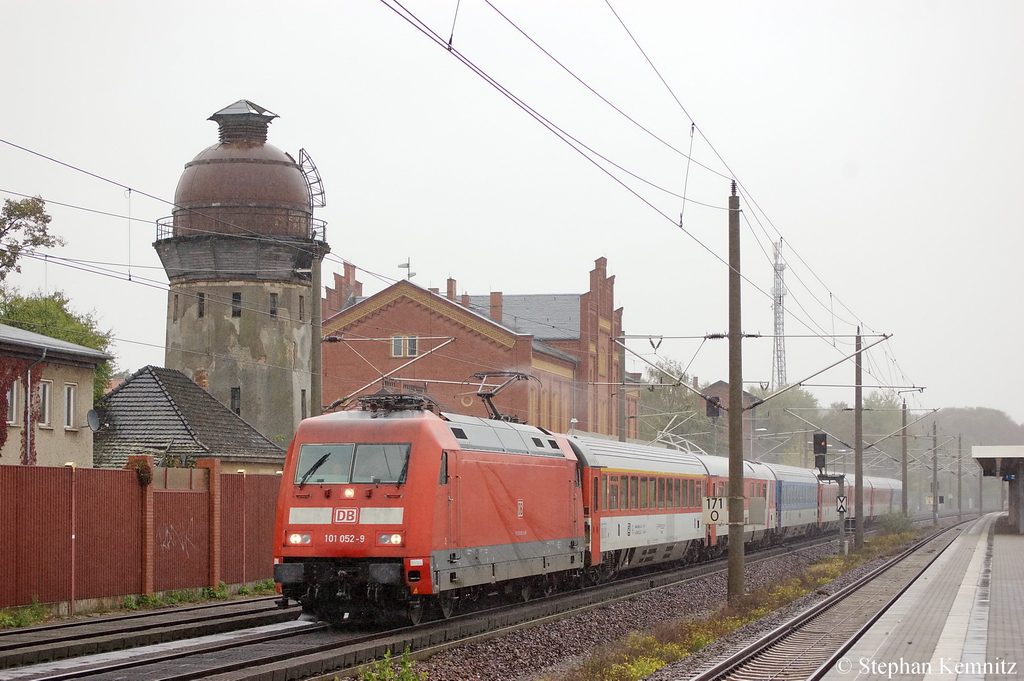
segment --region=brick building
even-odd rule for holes
[[[442,410],[487,417],[486,408],[476,394],[482,381],[470,378],[480,371],[515,371],[530,375],[532,380],[512,382],[493,399],[499,412],[556,432],[573,430],[617,437],[619,430],[620,353],[613,339],[622,334],[622,308],[614,308],[614,277],[607,276],[607,260],[599,257],[590,273],[589,290],[583,293],[511,295],[493,292],[486,296],[456,295],[456,281],[449,278],[445,294],[403,280],[365,299],[350,267],[338,277],[324,299],[323,398],[326,405],[382,390],[423,393],[437,402]],[[626,392],[627,436],[636,437],[637,391]],[[500,384],[504,379],[491,378],[488,385]]]

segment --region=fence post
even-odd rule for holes
[[[142,595],[154,595],[154,553],[155,533],[153,472],[154,458],[150,456],[135,455],[129,456],[125,469],[134,469],[142,491],[142,525],[141,529],[142,547],[141,563],[142,579]]]
[[[210,588],[215,590],[219,589],[221,578],[221,462],[218,458],[198,459],[195,467],[209,470],[209,570]]]

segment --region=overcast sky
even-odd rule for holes
[[[167,284],[154,249],[155,220],[166,215],[184,165],[218,138],[211,114],[243,97],[281,116],[270,127],[269,142],[293,155],[306,148],[323,178],[331,255],[325,263],[325,283],[348,260],[371,294],[406,273],[396,266],[410,258],[416,284],[443,289],[452,276],[460,293],[583,293],[595,258],[607,257],[627,334],[670,338],[629,342],[645,359],[675,358],[703,382],[727,378],[726,342],[699,338],[727,331],[727,200],[731,178],[738,180],[743,214],[744,332],[772,335],[772,243],[782,239],[786,287],[787,379],[796,382],[849,354],[858,323],[871,343],[882,333],[893,336],[867,353],[865,384],[927,390],[904,395],[912,408],[993,406],[1024,422],[1022,393],[1024,320],[1018,301],[1023,232],[1011,208],[1024,179],[1023,3],[1015,2],[698,2],[413,0],[403,3],[452,53],[382,2],[61,2],[0,0],[5,26],[0,117],[0,199],[42,194],[65,245],[8,280],[23,290],[62,290],[114,332],[120,368],[162,364]],[[822,403],[853,400],[853,365],[847,362],[809,382]],[[772,340],[761,337],[744,342],[744,380],[766,384],[772,379]],[[467,67],[459,56],[492,79],[533,114]],[[578,141],[570,144],[537,121],[538,116]]]

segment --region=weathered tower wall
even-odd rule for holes
[[[185,167],[176,192],[174,214],[159,223],[158,240],[154,243],[170,282],[167,309],[165,365],[185,373],[272,441],[286,445],[301,419],[309,415],[315,397],[311,388],[312,309],[320,300],[312,290],[311,270],[329,249],[324,240],[323,223],[313,220],[309,189],[302,168],[291,156],[266,143],[267,126],[275,115],[243,99],[210,117],[220,124],[220,142],[203,151]]]

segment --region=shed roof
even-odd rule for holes
[[[101,429],[94,435],[94,466],[106,468],[119,468],[125,464],[129,455],[144,454],[158,456],[169,454],[175,457],[216,458],[235,463],[283,464],[285,451],[265,437],[206,391],[179,371],[146,365],[96,403],[96,409],[100,417]]]
[[[94,365],[112,358],[109,354],[91,348],[12,326],[0,324],[0,345],[9,347],[14,346],[32,350],[38,355],[45,349],[48,355],[67,356],[90,363]]]

